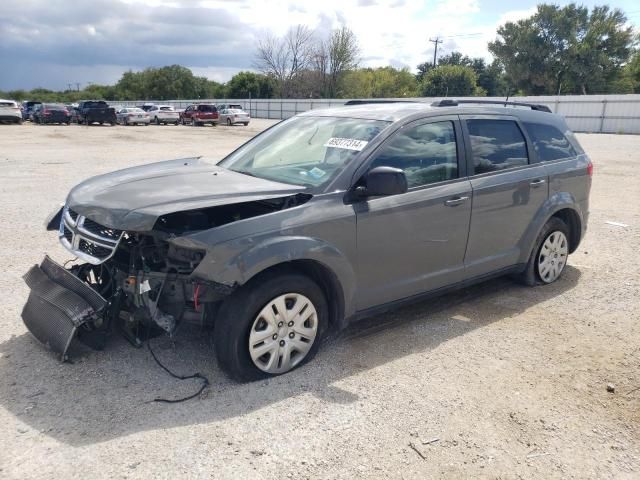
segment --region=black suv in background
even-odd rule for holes
[[[545,107],[531,104],[448,101],[428,105],[419,103],[362,104],[307,112],[284,121],[258,135],[219,162],[202,157],[175,160],[125,169],[84,181],[69,193],[64,208],[56,212],[49,223],[64,247],[81,262],[65,269],[47,258],[24,275],[31,292],[22,314],[25,324],[36,337],[63,357],[76,334],[90,345],[106,338],[115,326],[138,345],[154,330],[171,334],[182,321],[214,325],[215,352],[223,369],[236,379],[253,379],[286,373],[312,358],[326,332],[387,308],[505,274],[513,274],[527,285],[550,284],[559,278],[586,231],[593,165],[562,118]]]

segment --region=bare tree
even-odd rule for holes
[[[358,64],[358,59],[360,51],[357,38],[352,30],[343,25],[340,29],[334,29],[326,47],[328,58],[328,79],[327,84],[328,88],[327,95],[331,98],[335,97],[339,78],[343,72],[356,68]]]
[[[313,54],[313,31],[302,24],[291,28],[283,38],[276,38],[271,34],[267,34],[258,40],[255,65],[261,72],[274,78],[276,82],[281,97],[287,97],[293,83],[301,72],[309,68],[312,62]]]

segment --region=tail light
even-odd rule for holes
[[[589,177],[591,177],[593,176],[593,172],[594,168],[593,164],[591,160],[590,159],[587,168],[587,173]]]

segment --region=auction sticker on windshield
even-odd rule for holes
[[[361,151],[367,144],[369,142],[362,140],[345,138],[341,138],[331,137],[324,146],[327,147],[339,148],[357,151]]]

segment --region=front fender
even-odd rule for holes
[[[356,276],[351,264],[347,257],[336,247],[320,239],[301,236],[277,236],[243,246],[240,242],[230,245],[219,245],[208,251],[206,256],[193,272],[193,277],[221,283],[230,286],[243,285],[260,272],[277,265],[297,260],[309,260],[317,262],[328,269],[336,276],[342,290],[347,315],[351,314],[351,307],[356,284]]]
[[[557,212],[564,209],[570,209],[577,213],[580,219],[581,225],[585,225],[585,218],[579,203],[571,193],[567,192],[556,192],[546,200],[537,212],[529,226],[520,240],[520,255],[519,263],[523,264],[527,263],[534,247],[534,244],[541,230],[548,220]]]

